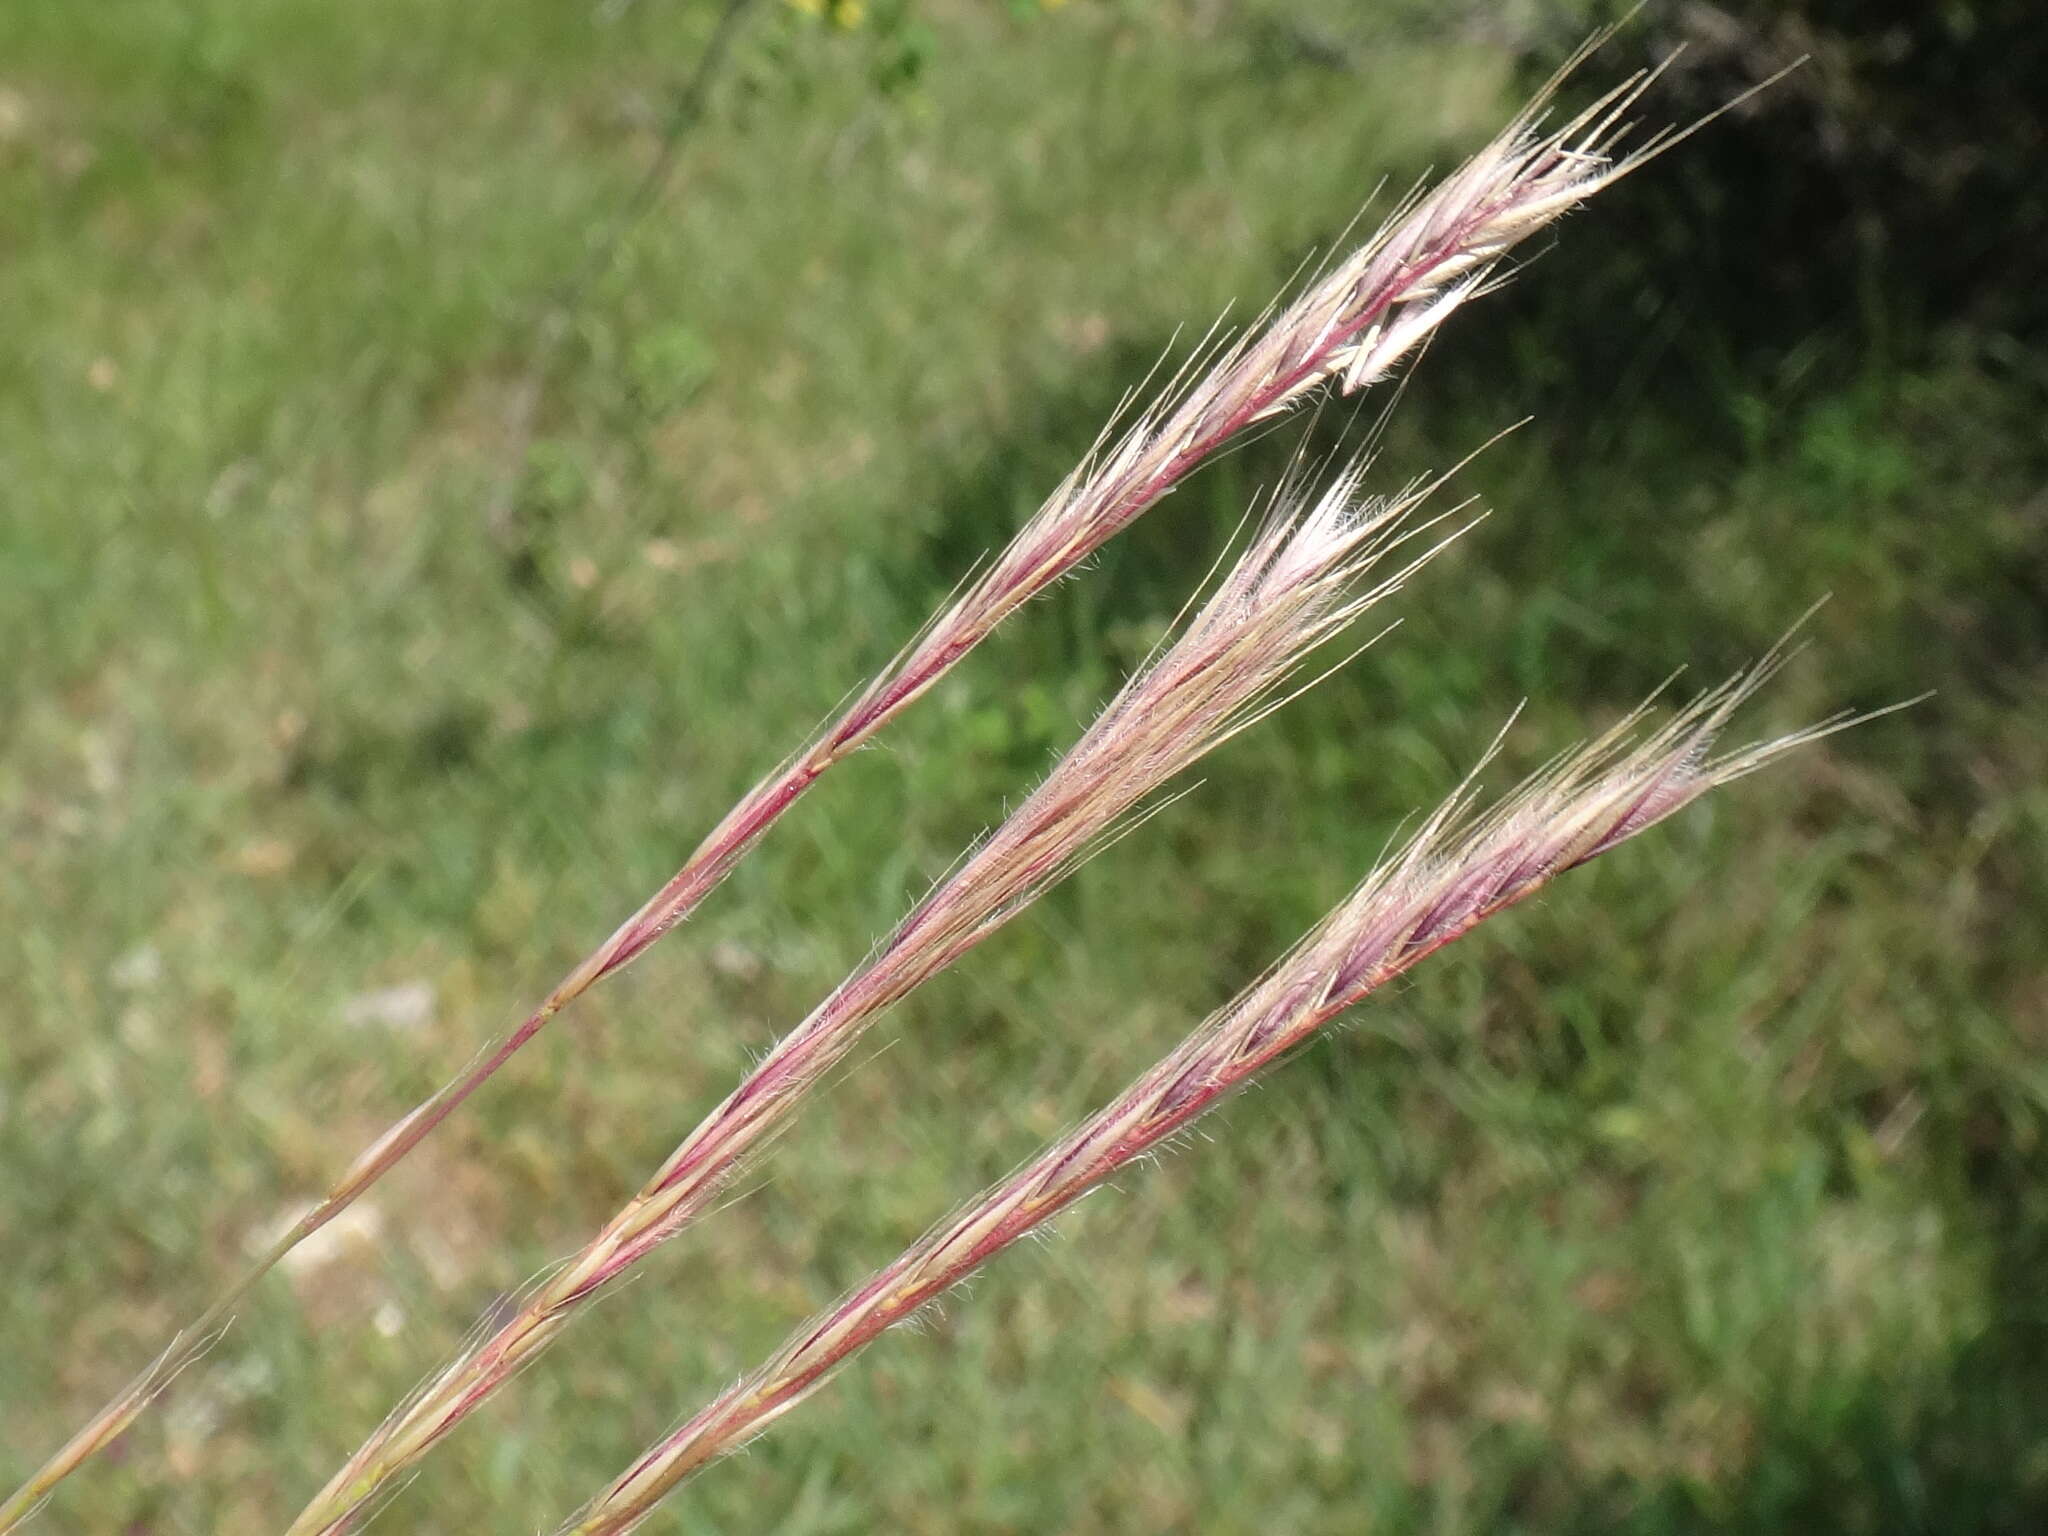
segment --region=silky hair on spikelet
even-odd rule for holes
[[[1488,918],[1532,896],[1554,879],[1666,819],[1711,790],[1853,720],[1840,719],[1716,757],[1712,749],[1732,713],[1781,663],[1776,651],[1755,669],[1706,694],[1658,729],[1643,731],[1644,710],[1530,780],[1488,813],[1472,815],[1473,781],[1469,777],[1397,852],[1263,975],[1102,1110],[947,1220],[797,1332],[765,1363],[651,1447],[561,1531],[558,1536],[619,1536],[643,1522],[665,1495],[710,1462],[744,1444],[821,1387],[848,1358],[1110,1179],[1189,1132],[1197,1118],[1375,991]]]
[[[1386,556],[1434,525],[1411,516],[1442,482],[1417,483],[1386,499],[1363,495],[1364,461],[1354,461],[1313,495],[1300,472],[1290,477],[1228,571],[1168,645],[1130,679],[1028,797],[923,898],[857,969],[780,1041],[583,1248],[530,1294],[512,1318],[449,1364],[370,1436],[291,1526],[291,1536],[335,1536],[358,1522],[387,1486],[545,1349],[597,1295],[706,1211],[721,1189],[884,1012],[1017,914],[1109,838],[1168,780],[1284,702],[1304,660],[1399,586],[1449,542],[1441,539],[1386,577],[1368,579]]]

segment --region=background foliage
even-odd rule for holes
[[[1443,465],[1524,412],[1537,419],[1465,477],[1499,514],[1401,600],[1404,627],[1337,680],[1217,758],[1202,787],[912,1003],[749,1186],[441,1453],[389,1518],[396,1529],[526,1530],[560,1512],[811,1309],[1122,1082],[1334,899],[1529,696],[1498,782],[1604,723],[1680,664],[1711,678],[1753,656],[1824,591],[1811,652],[1759,710],[1758,729],[1937,689],[1934,699],[1742,786],[1448,954],[1159,1167],[1096,1201],[678,1500],[670,1530],[2031,1530],[2048,1507],[2043,911],[2048,909],[2048,461],[2042,445],[2040,36],[2022,4],[1756,4],[1653,6],[1586,76],[1590,87],[1683,34],[1698,43],[1656,102],[1679,119],[1797,51],[1816,63],[1587,214],[1425,360],[1385,438],[1388,478]],[[110,3],[0,13],[0,928],[15,938],[0,1082],[0,1477],[17,1476],[207,1296],[246,1246],[549,982],[1049,489],[1178,329],[1262,300],[1340,233],[1382,176],[1399,186],[1485,137],[1595,9],[1274,0],[759,9],[661,197],[586,295],[518,432],[540,322],[653,158],[712,12],[683,1]],[[699,920],[594,999],[258,1302],[156,1415],[44,1516],[51,1531],[270,1531],[466,1326],[585,1231],[1060,747],[1153,640],[1298,431],[1219,464],[985,650],[786,824]]]

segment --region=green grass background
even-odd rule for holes
[[[19,1479],[242,1263],[249,1245],[533,1000],[1039,501],[1157,355],[1231,305],[1246,315],[1341,234],[1368,194],[1477,145],[1522,88],[1499,39],[1410,5],[926,6],[918,32],[839,31],[764,7],[662,199],[578,312],[521,463],[504,446],[539,315],[641,175],[709,18],[695,3],[112,0],[8,7],[0,21],[0,1161],[0,1480]],[[1934,698],[1733,788],[1446,953],[1153,1166],[1106,1191],[673,1501],[665,1532],[2029,1530],[2048,1507],[2047,647],[2042,367],[1976,337],[1935,338],[1903,358],[1861,346],[1849,296],[1832,358],[1687,379],[1574,371],[1580,335],[1633,335],[1626,299],[1588,279],[1627,225],[1596,208],[1418,368],[1383,443],[1386,483],[1445,465],[1527,412],[1535,422],[1459,478],[1497,514],[1395,602],[1403,626],[1338,678],[1212,760],[1199,787],[900,1010],[719,1215],[676,1243],[432,1459],[380,1530],[544,1529],[812,1310],[1116,1088],[1335,900],[1528,699],[1493,785],[1606,724],[1679,666],[1704,683],[1752,659],[1825,592],[1809,651],[1752,711],[1756,733],[1936,689]],[[353,1237],[264,1287],[225,1339],[42,1517],[50,1532],[272,1532],[475,1319],[581,1237],[1065,744],[1163,629],[1300,428],[1224,460],[995,638],[887,737],[820,787],[691,925],[576,1009],[373,1197]],[[427,985],[424,1023],[347,1022],[364,992]],[[1330,411],[1308,435],[1356,444],[1366,424]]]

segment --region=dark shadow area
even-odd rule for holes
[[[1613,238],[1571,252],[1571,283],[1520,285],[1505,305],[1516,317],[1542,321],[1545,352],[1522,359],[1523,369],[1560,390],[1591,387],[1591,402],[1653,395],[1693,409],[1761,374],[1794,391],[1830,387],[1875,365],[1920,366],[1967,334],[1986,362],[2040,382],[2048,309],[2036,258],[2048,231],[2048,190],[2037,171],[2048,145],[2048,33],[2032,0],[1714,0],[1650,0],[1583,74],[1605,82],[1627,66],[1665,69],[1651,100],[1651,118],[1683,125],[1717,111],[1783,70],[1791,71],[1689,140],[1671,161],[1601,201]],[[1558,66],[1579,29],[1562,26],[1528,52],[1523,77],[1532,88]]]

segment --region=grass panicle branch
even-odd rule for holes
[[[1210,1018],[1110,1104],[954,1215],[792,1336],[769,1360],[653,1446],[561,1532],[568,1536],[616,1536],[637,1527],[667,1494],[704,1465],[740,1446],[814,1391],[851,1355],[1164,1141],[1374,991],[1495,914],[1530,897],[1554,879],[1667,818],[1711,789],[1760,766],[1818,733],[1806,732],[1715,758],[1711,748],[1729,715],[1771,670],[1771,662],[1711,693],[1656,731],[1640,737],[1641,711],[1604,738],[1533,779],[1487,816],[1470,817],[1471,781],[1433,815],[1400,853],[1370,877],[1261,979]]]
[[[1422,531],[1408,517],[1434,487],[1416,486],[1389,500],[1362,499],[1358,464],[1311,500],[1285,488],[1260,530],[1170,647],[1129,681],[1033,793],[914,908],[890,935],[707,1116],[593,1240],[537,1287],[514,1316],[438,1375],[372,1435],[293,1525],[294,1536],[345,1531],[380,1492],[558,1336],[595,1295],[705,1210],[741,1164],[887,1009],[999,927],[1118,831],[1159,786],[1281,702],[1303,659],[1403,582],[1441,543],[1376,584],[1364,579],[1386,556]]]
[[[284,1257],[364,1194],[582,993],[638,956],[697,907],[778,819],[827,771],[876,735],[1018,608],[1062,578],[1233,440],[1303,402],[1327,382],[1350,394],[1381,380],[1494,276],[1511,250],[1636,166],[1670,139],[1653,136],[1624,154],[1625,117],[1649,81],[1639,75],[1553,130],[1543,127],[1548,89],[1492,142],[1434,188],[1408,198],[1363,246],[1322,272],[1292,301],[1195,360],[1119,437],[1105,436],[985,571],[815,738],[742,797],[655,895],[569,972],[519,1025],[482,1049],[468,1069],[393,1124],[170,1345],[0,1507],[0,1534],[14,1528],[55,1485],[118,1435],[229,1320],[244,1296]]]

